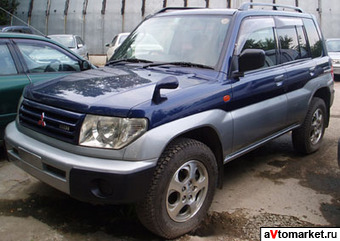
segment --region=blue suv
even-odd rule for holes
[[[136,203],[137,214],[144,225],[157,235],[171,239],[193,230],[204,219],[223,174],[223,165],[283,134],[292,131],[293,145],[298,152],[307,154],[317,151],[320,147],[325,129],[328,125],[334,92],[334,85],[331,61],[327,54],[322,35],[314,17],[295,7],[265,4],[246,3],[237,9],[188,9],[166,8],[147,18],[132,32],[111,58],[105,67],[77,73],[45,82],[36,83],[26,87],[18,107],[18,118],[7,127],[5,139],[9,159],[31,175],[79,200],[95,203]]]

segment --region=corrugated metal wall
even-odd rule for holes
[[[165,7],[186,7],[233,8],[238,8],[245,0],[19,0],[20,4],[15,15],[45,34],[70,33],[80,35],[85,41],[88,46],[90,54],[102,54],[106,52],[105,44],[111,41],[115,34],[122,32],[128,32],[133,30],[136,26],[144,17],[157,11]],[[307,12],[311,13],[317,16],[326,37],[340,37],[340,29],[338,26],[340,15],[340,7],[337,0],[247,0],[253,2],[257,2],[274,3],[297,6],[302,8]],[[13,24],[21,24],[17,20],[13,19]]]

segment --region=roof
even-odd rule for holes
[[[156,13],[156,15],[181,15],[232,15],[238,10],[234,9],[218,9],[200,8],[165,8]]]
[[[180,15],[233,15],[236,13],[240,13],[245,16],[256,15],[275,15],[298,16],[311,16],[298,7],[287,5],[274,4],[260,3],[245,3],[238,9],[217,9],[201,8],[171,7],[165,8],[156,13],[155,15],[163,16]]]
[[[69,52],[71,51],[66,47],[58,42],[51,39],[45,36],[30,34],[19,33],[13,32],[0,32],[0,39],[6,39],[10,38],[23,39],[42,40],[41,41],[49,42],[60,47],[61,48],[65,49],[68,53]],[[71,52],[78,57],[79,57],[79,55],[75,53]]]
[[[13,38],[30,39],[36,39],[40,40],[49,41],[49,39],[44,36],[39,35],[29,34],[13,32],[0,32],[0,38]]]

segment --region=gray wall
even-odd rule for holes
[[[70,33],[80,35],[85,41],[88,46],[90,54],[102,54],[106,52],[105,44],[111,41],[115,34],[122,32],[131,32],[139,22],[145,17],[165,7],[182,7],[186,6],[191,7],[228,8],[237,8],[244,2],[262,2],[299,6],[307,12],[314,14],[317,18],[326,37],[340,37],[340,28],[338,24],[340,19],[340,5],[336,3],[340,0],[234,0],[19,0],[20,4],[15,15],[44,34]],[[14,18],[12,20],[13,24],[22,24]]]

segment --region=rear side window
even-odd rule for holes
[[[284,63],[300,59],[307,58],[309,57],[307,46],[306,38],[305,37],[302,26],[292,26],[288,27],[282,28],[277,29],[278,39],[279,37],[280,49],[280,55],[281,63]]]
[[[311,51],[312,58],[314,58],[321,57],[323,54],[323,47],[321,39],[313,20],[311,19],[305,19],[303,20],[306,30],[310,47]]]
[[[276,17],[277,32],[280,48],[280,63],[284,63],[310,57],[310,55],[308,51],[307,42],[304,31],[303,24],[302,20],[298,18],[282,17]]]

